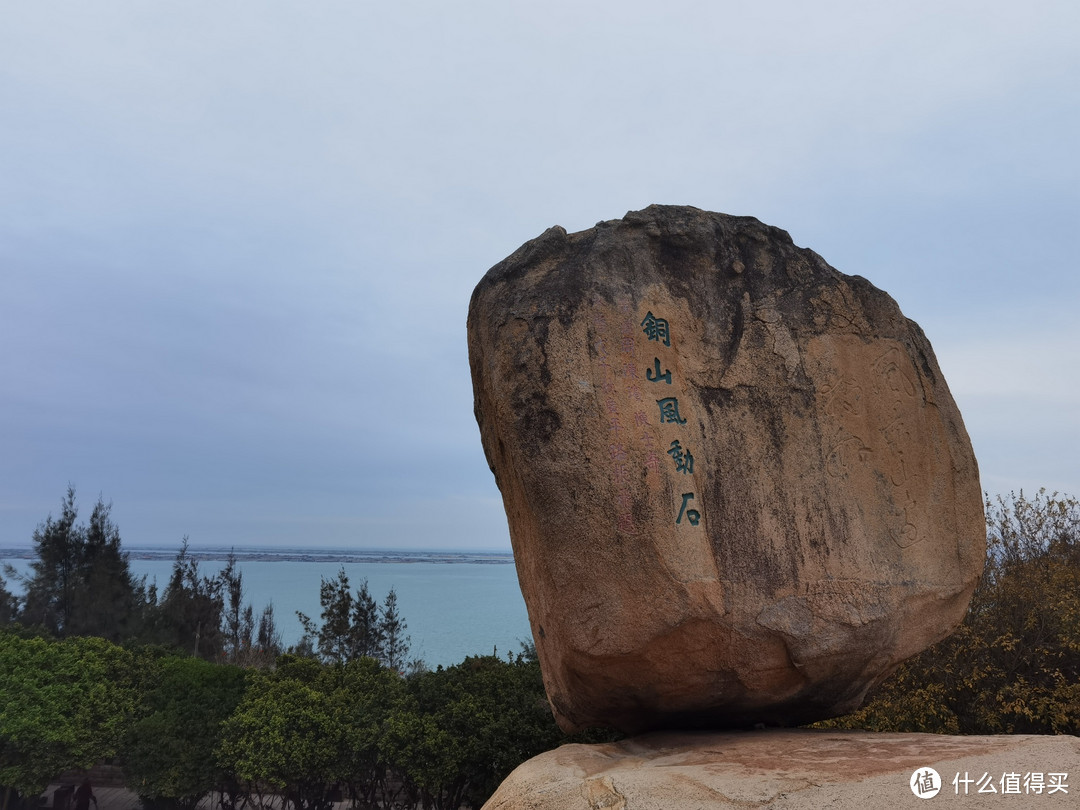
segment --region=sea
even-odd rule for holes
[[[296,612],[304,613],[318,623],[321,611],[319,598],[321,581],[336,578],[343,568],[354,592],[366,579],[369,592],[381,604],[392,587],[396,592],[399,612],[407,624],[406,633],[411,639],[410,658],[419,658],[430,668],[461,663],[467,656],[520,653],[523,642],[533,640],[511,553],[450,551],[344,551],[340,549],[258,548],[230,549],[189,547],[188,554],[198,562],[200,576],[213,576],[224,567],[230,551],[235,554],[242,577],[245,604],[251,603],[257,618],[265,606],[272,603],[276,622],[285,647],[297,643],[303,632]],[[177,550],[126,548],[132,574],[163,591],[168,582]],[[0,549],[0,566],[11,565],[20,576],[29,574],[33,555],[30,549]],[[4,573],[9,591],[22,592],[19,583]]]

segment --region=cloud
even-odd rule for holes
[[[464,328],[468,295],[487,268],[556,222],[573,232],[658,201],[759,216],[844,271],[864,275],[894,296],[934,341],[976,441],[985,479],[1006,482],[1013,473],[1062,487],[1073,474],[1057,459],[1076,456],[1075,390],[1058,369],[1076,348],[1075,332],[1034,327],[1071,318],[1077,291],[1072,233],[1078,212],[1077,7],[1074,3],[911,3],[888,7],[855,3],[553,3],[541,5],[503,3],[191,3],[170,7],[120,2],[54,9],[27,3],[7,9],[0,33],[0,177],[0,344],[18,349],[0,353],[0,489],[0,541],[26,538],[72,480],[88,498],[102,490],[141,540],[171,543],[186,530],[200,541],[229,543],[231,538],[383,537],[410,546],[438,537],[506,542],[498,500],[472,416]]]

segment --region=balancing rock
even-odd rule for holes
[[[925,336],[889,296],[859,276],[845,276],[780,230],[749,219],[684,207],[652,206],[575,234],[553,227],[492,268],[475,288],[469,307],[468,340],[476,413],[484,449],[504,501],[520,581],[550,703],[564,730],[603,724],[631,732],[657,728],[800,724],[849,711],[903,660],[949,634],[960,621],[982,568],[986,539],[977,465],[961,418]]]

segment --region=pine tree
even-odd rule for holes
[[[362,657],[369,657],[382,660],[384,639],[378,604],[371,595],[365,579],[353,596],[347,574],[342,566],[336,578],[330,580],[322,579],[320,587],[321,625],[317,627],[311,619],[301,612],[296,612],[306,633],[295,649],[299,653],[315,649],[324,661],[342,663]]]
[[[352,622],[351,629],[353,658],[364,656],[382,660],[385,640],[377,602],[370,594],[366,578],[357,590],[352,607]]]
[[[411,642],[411,638],[404,634],[408,626],[398,610],[396,592],[392,587],[384,602],[381,615],[380,623],[383,640],[382,653],[382,662],[389,668],[400,673],[405,669]]]
[[[251,617],[245,615],[243,604],[243,580],[242,573],[237,567],[237,561],[234,552],[230,552],[226,566],[218,575],[224,597],[224,610],[222,618],[222,634],[224,638],[226,659],[231,663],[240,663],[246,649],[251,647]]]
[[[28,582],[22,621],[28,625],[39,625],[55,635],[67,635],[73,604],[78,555],[81,544],[80,532],[75,523],[78,514],[74,489],[70,484],[61,506],[60,517],[54,520],[51,514],[34,532],[33,540],[36,558],[31,565],[33,573]]]
[[[71,635],[95,635],[117,642],[136,635],[140,628],[142,611],[145,601],[143,583],[135,580],[130,572],[128,555],[122,551],[119,530],[110,518],[111,504],[105,504],[100,497],[91,514],[90,522],[82,534],[83,541],[72,603],[74,608],[70,621]]]
[[[99,497],[87,526],[76,524],[78,513],[74,488],[69,486],[61,505],[60,517],[54,520],[51,513],[34,533],[35,561],[31,564],[32,574],[28,582],[22,621],[30,625],[39,625],[58,636],[97,636],[119,642],[136,634],[139,629],[145,604],[144,586],[132,577],[127,556],[122,550],[119,530],[110,518],[111,507]]]
[[[255,666],[267,667],[271,665],[282,651],[282,642],[281,635],[276,626],[273,604],[269,603],[263,610],[260,616],[255,638],[257,647],[253,662]]]
[[[17,597],[8,590],[2,577],[0,577],[0,628],[17,620],[19,603]]]
[[[156,634],[159,641],[179,648],[195,656],[210,660],[219,658],[223,648],[222,617],[224,610],[221,581],[218,577],[200,576],[197,560],[191,557],[188,550],[188,538],[185,536],[175,560],[168,585],[157,607]]]
[[[322,625],[316,630],[313,623],[306,615],[298,613],[308,635],[316,636],[318,653],[324,660],[342,663],[352,657],[351,607],[352,603],[348,578],[343,566],[335,579],[320,581],[320,600]]]

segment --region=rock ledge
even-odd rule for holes
[[[864,810],[868,807],[927,808],[926,800],[915,795],[910,785],[912,774],[932,767],[944,782],[931,807],[998,808],[1003,806],[1053,808],[1075,807],[1080,791],[1080,737],[1023,735],[967,736],[813,730],[769,730],[758,732],[656,732],[605,745],[566,745],[533,758],[515,769],[482,810],[719,810],[723,808],[763,807],[793,810],[826,808]],[[1030,779],[1026,793],[1024,781],[1031,773],[1042,775],[1042,793],[1034,793]],[[986,773],[996,792],[980,794],[978,782]],[[1008,774],[1017,774],[1019,795],[1003,795],[1014,786]],[[963,782],[952,785],[955,776],[973,779],[965,796]],[[1067,783],[1067,791],[1048,792],[1054,781]],[[1051,779],[1054,772],[1068,777]]]

